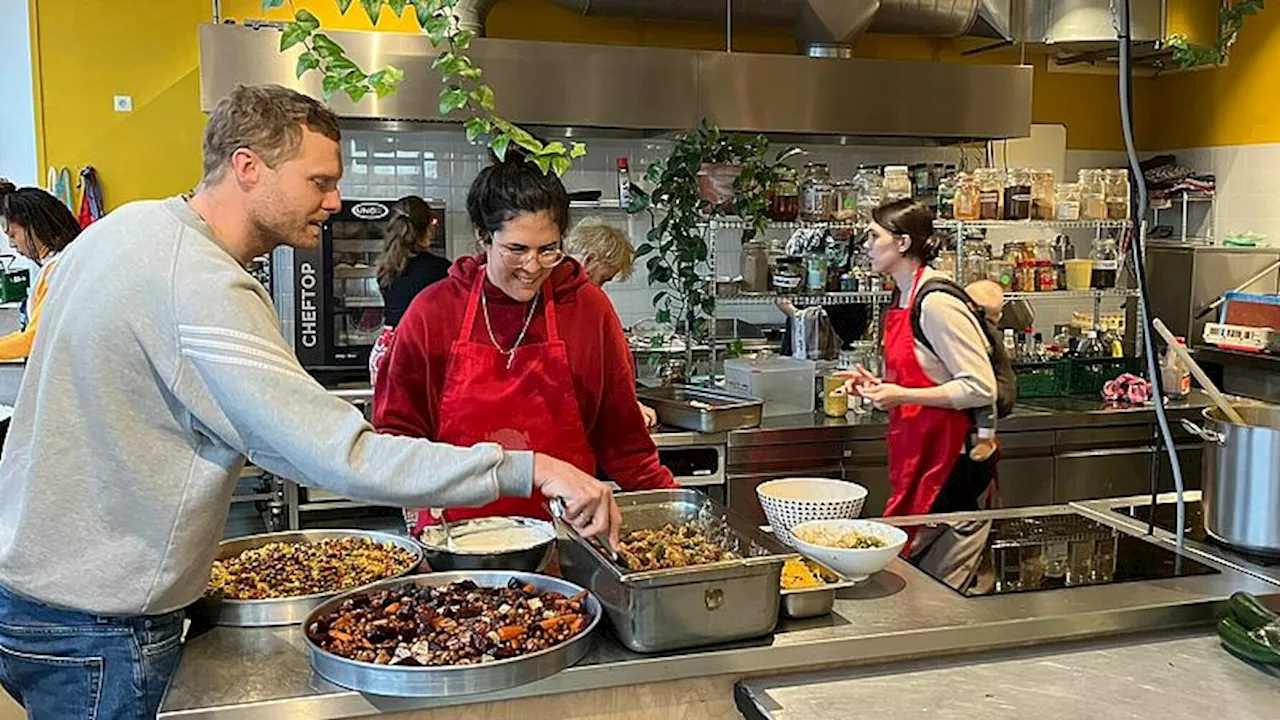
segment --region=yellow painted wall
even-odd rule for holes
[[[153,0],[35,0],[33,52],[37,54],[39,91],[42,106],[38,119],[42,165],[91,166],[98,168],[109,207],[137,198],[168,196],[188,189],[199,179],[202,114],[199,109],[199,83],[196,32],[199,23],[208,21],[209,3],[196,0],[157,1]],[[118,94],[133,95],[134,112],[125,114],[113,112],[112,96]]]
[[[199,111],[197,25],[209,20],[210,4],[205,0],[31,0],[35,9],[35,46],[39,92],[44,102],[40,125],[42,164],[94,165],[99,169],[109,208],[136,198],[161,197],[188,190],[200,178],[199,144],[205,116]],[[712,24],[581,17],[546,0],[500,0],[489,17],[489,35],[497,37],[714,49],[724,46],[723,28]],[[1069,147],[1083,149],[1120,149],[1114,76],[1047,73],[1042,60],[1031,60],[1036,67],[1033,121],[1067,125]],[[1018,62],[1009,52],[962,57],[960,51],[974,42],[869,36],[860,42],[857,55],[865,57],[972,62]],[[795,44],[789,29],[738,26],[735,30],[735,49],[756,52],[795,52]],[[334,0],[294,0],[293,7],[313,10],[327,27],[368,30],[371,26],[356,2],[346,17],[338,17]],[[264,17],[259,0],[223,0],[224,16],[239,19]],[[417,31],[409,12],[400,19],[384,8],[378,30]],[[113,112],[112,95],[132,94],[135,111],[126,115]],[[276,10],[269,17],[288,18],[288,10]]]
[[[1280,142],[1280,114],[1277,103],[1280,92],[1280,3],[1272,2],[1259,14],[1247,20],[1225,67],[1163,75],[1156,79],[1148,111],[1143,116],[1145,146],[1154,149],[1164,149]]]

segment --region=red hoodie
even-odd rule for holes
[[[590,283],[579,263],[568,258],[552,272],[551,281],[561,338],[566,346],[581,419],[601,471],[625,490],[677,487],[670,471],[661,465],[637,404],[631,353],[614,308],[604,292]],[[380,432],[434,439],[451,343],[459,336],[470,293],[478,273],[484,272],[485,255],[460,258],[451,268],[447,279],[433,284],[418,294],[397,326],[391,352],[378,378],[374,398],[374,424]],[[508,345],[524,325],[527,306],[508,297],[486,279],[484,284],[494,335]],[[547,340],[544,305],[540,305],[523,342],[535,343]],[[473,328],[471,342],[490,343],[484,324],[478,320]]]

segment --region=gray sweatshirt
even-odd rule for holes
[[[105,615],[157,614],[185,606],[202,594],[244,457],[269,472],[361,500],[396,506],[475,506],[505,495],[531,494],[533,456],[488,444],[465,448],[377,434],[354,406],[329,394],[303,370],[282,336],[267,292],[219,243],[182,198],[125,205],[93,225],[63,254],[52,283],[0,462],[0,583],[13,592],[53,605]]]

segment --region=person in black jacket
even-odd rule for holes
[[[449,261],[427,252],[439,229],[439,219],[426,201],[416,196],[405,196],[394,206],[387,228],[387,245],[378,262],[377,269],[378,280],[384,302],[384,327],[371,352],[369,362],[371,384],[376,384],[377,375],[389,352],[394,336],[394,329],[418,293],[430,285],[447,277],[450,266]]]

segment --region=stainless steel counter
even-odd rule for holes
[[[968,599],[899,560],[863,585],[841,593],[832,616],[782,623],[775,634],[755,641],[647,657],[626,651],[607,631],[598,634],[593,651],[578,665],[547,679],[500,693],[439,700],[411,700],[367,697],[332,686],[310,674],[299,629],[217,629],[189,641],[161,716],[173,718],[337,718],[703,677],[790,672],[824,667],[866,665],[1204,623],[1212,620],[1216,604],[1238,589],[1280,600],[1280,585],[1213,561],[1221,574]],[[1044,513],[1043,508],[1002,511],[986,515],[1008,517]],[[1130,534],[1141,534],[1120,520],[1102,519]],[[1050,512],[1074,512],[1066,506],[1055,506]]]
[[[1260,720],[1275,718],[1280,711],[1280,672],[1245,663],[1224,651],[1213,633],[1199,628],[1048,647],[1004,651],[957,659],[921,661],[871,669],[834,671],[742,681],[736,691],[739,706],[749,720],[840,720],[856,716],[890,718],[927,717],[940,720],[994,720],[1102,718],[1136,718]]]

